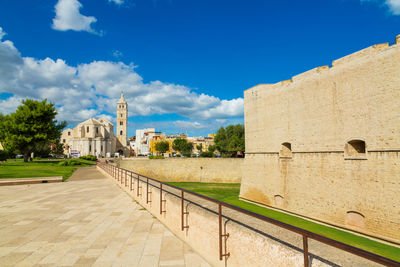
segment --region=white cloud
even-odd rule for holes
[[[392,14],[396,15],[400,15],[400,0],[386,0],[386,4],[389,8]]]
[[[0,100],[0,113],[2,114],[6,114],[10,113],[15,112],[16,108],[20,105],[23,98],[17,97],[11,97],[5,100]]]
[[[1,26],[0,29],[0,42],[2,39],[6,34],[3,30]]]
[[[120,5],[124,4],[124,0],[108,0],[108,2],[112,2],[118,5]]]
[[[112,54],[114,58],[118,59],[122,57],[123,55],[123,53],[121,51],[117,50],[113,50]]]
[[[98,34],[92,27],[92,23],[94,23],[98,20],[95,17],[82,15],[80,12],[82,5],[78,0],[59,0],[55,6],[55,10],[56,14],[55,18],[53,20],[52,28],[56,30],[63,31],[71,30],[76,31],[86,31],[92,33]]]
[[[12,93],[14,96],[6,100],[0,100],[0,112],[6,113],[13,112],[23,98],[42,99],[46,98],[55,103],[59,112],[58,119],[67,120],[69,124],[75,124],[91,117],[115,113],[116,105],[122,90],[129,105],[129,115],[177,114],[190,119],[195,122],[179,121],[171,124],[182,128],[201,129],[214,123],[216,119],[225,120],[243,116],[243,98],[229,100],[195,92],[186,86],[156,81],[144,83],[142,78],[136,71],[134,64],[127,65],[121,62],[99,61],[73,66],[68,65],[64,60],[47,58],[41,60],[29,57],[22,57],[12,42],[7,40],[0,41],[0,93]]]
[[[359,0],[363,3],[364,2],[373,2],[381,4],[383,6],[387,7],[392,15],[400,15],[400,0]]]
[[[208,128],[208,126],[204,124],[200,123],[196,121],[186,121],[178,120],[180,121],[175,121],[174,124],[177,128],[184,130],[189,129],[203,129]]]

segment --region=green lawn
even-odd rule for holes
[[[79,160],[83,165],[67,166],[60,166],[59,162],[64,160],[46,160],[36,160],[32,162],[25,163],[21,160],[9,160],[4,163],[0,163],[0,179],[5,178],[18,178],[39,177],[43,177],[62,176],[64,180],[68,179],[78,167],[91,166],[96,163],[92,161],[83,160]]]
[[[239,197],[240,184],[201,183],[185,182],[170,182],[170,184],[219,200],[239,207],[280,221],[315,233],[374,253],[400,262],[400,248],[393,247],[376,241],[334,228],[323,225],[281,212],[259,206],[254,204],[239,200],[238,195]]]

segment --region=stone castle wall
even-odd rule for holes
[[[163,181],[174,182],[191,182],[240,183],[242,174],[241,167],[244,159],[226,158],[172,158],[148,160],[150,159],[143,159],[123,160],[119,161],[119,167],[130,170],[143,175]]]
[[[277,84],[257,85],[244,93],[245,109],[246,155],[244,162],[240,198],[249,200],[333,224],[394,241],[400,243],[400,45],[398,40],[395,45],[382,44],[376,45],[334,61],[332,67],[326,66],[316,68]]]

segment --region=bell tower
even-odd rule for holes
[[[121,93],[121,97],[117,104],[117,132],[116,136],[119,144],[117,144],[117,148],[118,150],[121,145],[124,149],[127,145],[127,122],[128,106],[123,93]]]

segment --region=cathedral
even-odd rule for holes
[[[94,119],[96,118],[91,118],[79,124],[74,128],[70,128],[66,129],[62,132],[61,141],[64,145],[64,153],[70,157],[76,157],[89,155],[93,155],[99,157],[112,157],[113,155],[126,156],[130,156],[130,149],[127,143],[127,129],[128,105],[122,93],[117,105],[117,131],[115,136],[114,133],[114,127],[111,122],[104,118]]]

